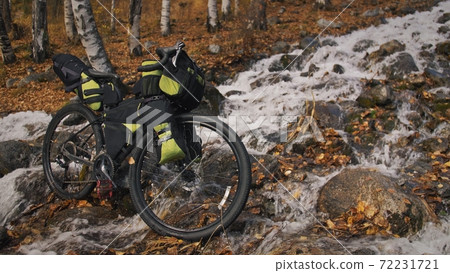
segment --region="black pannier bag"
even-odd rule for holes
[[[105,129],[106,149],[109,155],[114,158],[125,148],[129,145],[134,145],[141,148],[145,146],[141,141],[150,141],[152,146],[147,148],[156,148],[159,164],[164,164],[178,160],[184,159],[188,153],[184,131],[177,123],[173,121],[171,114],[173,111],[168,100],[164,98],[156,100],[136,99],[130,99],[122,102],[116,108],[106,111],[105,116]]]
[[[103,83],[99,83],[90,77],[88,71],[90,68],[86,65],[77,57],[69,54],[59,54],[53,57],[53,69],[64,84],[66,92],[74,91],[76,93],[83,103],[87,104],[91,109],[97,111],[102,110],[104,105],[112,107],[117,105],[122,99],[120,92],[111,82]]]
[[[192,110],[199,106],[200,103],[204,94],[205,84],[205,78],[203,72],[187,54],[185,51],[181,50],[177,57],[176,65],[173,64],[171,60],[168,61],[163,72],[159,83],[159,87],[164,94],[174,103],[186,111]]]

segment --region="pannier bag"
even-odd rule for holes
[[[185,51],[181,50],[178,55],[177,59],[176,66],[170,61],[166,64],[159,83],[160,90],[168,97],[167,98],[186,111],[189,111],[198,107],[203,96],[205,87],[205,78],[203,73],[199,67],[190,58]]]
[[[172,161],[181,160],[186,157],[186,143],[184,137],[183,131],[179,129],[176,123],[172,122],[165,122],[154,127],[154,130],[158,138],[157,141],[157,153],[159,161],[159,164],[165,164]]]
[[[135,84],[133,88],[133,92],[138,98],[143,97],[145,98],[157,95],[161,95],[162,93],[159,87],[159,82],[163,73],[162,70],[154,70],[142,73],[142,78]],[[150,60],[145,60],[142,62],[142,66],[151,65],[156,64],[158,61]]]
[[[167,118],[160,118],[171,111],[170,102],[164,97],[161,99],[148,102],[144,99],[130,99],[122,102],[116,107],[105,112],[105,128],[104,128],[106,144],[106,149],[109,155],[114,158],[119,154],[121,150],[132,144],[143,147],[142,143],[136,143],[144,139],[138,139],[138,136],[142,137],[148,133],[153,140],[151,145],[155,145],[157,155],[159,164],[165,164],[173,161],[185,159],[187,152],[186,143],[184,131],[175,122],[171,120],[171,115],[167,115]],[[159,124],[155,126],[151,125],[156,120],[161,120]],[[137,130],[143,130],[141,134],[137,134]]]
[[[103,109],[103,105],[110,106],[110,107],[115,106],[122,100],[122,96],[117,88],[115,88],[113,84],[109,82],[100,84],[88,76],[87,71],[90,69],[80,59],[75,56],[68,54],[59,54],[53,57],[53,68],[55,72],[64,83],[66,92],[74,91],[76,93],[83,103],[87,104],[92,110],[98,111]]]

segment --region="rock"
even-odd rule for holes
[[[323,47],[326,46],[335,47],[333,46],[338,46],[338,43],[335,41],[331,39],[325,39],[325,40],[321,42],[321,46]]]
[[[0,211],[0,225],[8,223],[13,220],[19,215],[28,209],[31,205],[45,203],[47,195],[51,192],[47,185],[43,171],[41,167],[30,169],[18,169],[8,174],[1,179],[2,184],[1,186],[3,190],[0,193],[0,207],[3,207]]]
[[[375,42],[373,40],[365,39],[363,40],[361,40],[356,43],[355,44],[353,47],[353,51],[356,52],[362,52],[371,47],[375,45]]]
[[[272,53],[274,54],[285,53],[289,52],[290,48],[290,46],[287,42],[283,41],[277,41],[272,47]]]
[[[417,67],[413,58],[409,53],[403,52],[396,57],[396,59],[395,63],[385,69],[384,68],[384,72],[389,78],[390,79],[394,80],[399,79],[403,79],[405,75],[407,75],[413,72],[415,72],[419,71],[418,67]]]
[[[32,154],[32,150],[30,146],[26,143],[20,141],[10,140],[8,141],[0,142],[0,177],[1,177],[19,168],[29,167],[31,154]]]
[[[6,88],[11,88],[15,86],[16,84],[20,79],[16,78],[10,78],[12,79],[8,79],[6,82]]]
[[[7,229],[5,227],[1,226],[0,227],[0,248],[1,248],[6,245],[9,241],[10,239],[7,233]]]
[[[225,97],[228,97],[236,95],[238,96],[243,94],[244,93],[243,91],[235,90],[230,90],[232,91],[228,91],[225,95]]]
[[[330,179],[327,183],[320,191],[318,201],[318,210],[328,214],[332,220],[350,209],[356,207],[360,201],[363,201],[374,210],[366,217],[376,222],[379,220],[387,220],[393,234],[404,236],[418,232],[431,217],[422,201],[414,195],[405,193],[397,184],[398,178],[387,177],[376,171],[360,168],[346,168],[341,173]]]
[[[41,82],[52,81],[57,79],[57,76],[52,69],[50,69],[45,72],[39,73],[33,73],[20,80],[18,84],[18,87],[23,87],[27,85],[32,82]]]
[[[225,97],[220,93],[218,89],[214,87],[211,83],[207,82],[206,84],[204,96],[198,108],[195,109],[191,112],[198,114],[209,116],[218,116],[220,113],[220,108],[222,103],[225,99]]]
[[[220,45],[214,44],[212,44],[208,46],[208,51],[213,54],[217,54],[220,53],[221,48]]]
[[[286,9],[287,8],[283,6],[279,8],[281,9],[278,10],[278,14],[282,14],[285,13]]]
[[[374,105],[383,106],[388,104],[392,101],[393,97],[393,93],[392,88],[388,85],[387,85],[380,84],[373,87],[367,87],[365,88],[357,99],[357,101],[359,105],[366,108],[370,108],[376,106]]]
[[[281,56],[279,60],[274,61],[269,67],[268,69],[270,72],[274,72],[281,71],[287,68],[290,71],[298,71],[303,69],[303,64],[307,62],[313,56],[309,55],[303,55],[305,54],[297,55],[293,55],[287,54],[282,56]]]
[[[54,216],[49,220],[48,224],[51,226],[58,227],[63,232],[70,232],[76,230],[80,230],[89,228],[91,226],[101,226],[106,225],[111,222],[111,220],[117,219],[118,215],[117,212],[106,207],[102,206],[94,206],[92,207],[71,208],[56,212]],[[77,218],[84,220],[82,221],[72,221]]]
[[[450,20],[450,13],[448,12],[446,13],[445,13],[441,16],[438,18],[437,23],[444,24],[448,21]]]
[[[435,50],[436,54],[439,54],[447,57],[448,60],[450,53],[450,40],[447,40],[447,41],[436,44],[436,48]]]
[[[333,70],[331,70],[335,73],[340,74],[344,74],[345,72],[345,71],[344,67],[340,66],[342,65],[336,64],[333,66]]]
[[[369,10],[365,11],[362,15],[362,16],[367,18],[371,17],[375,17],[381,14],[385,14],[384,13],[380,8],[375,8],[377,9]]]
[[[322,18],[317,21],[317,25],[321,28],[323,29],[328,28],[334,28],[338,29],[342,27],[343,25],[343,23],[341,22],[333,22]]]
[[[382,45],[378,48],[380,49],[369,54],[369,60],[377,62],[381,60],[385,57],[401,51],[405,50],[405,45],[396,40],[392,40]]]
[[[318,123],[319,126],[325,128],[332,128],[338,130],[342,130],[344,127],[344,121],[345,115],[339,105],[331,102],[317,101],[315,105],[314,117]],[[309,101],[307,105],[309,106],[304,111],[309,114],[312,110],[313,102]]]
[[[310,76],[314,74],[314,73],[319,71],[321,69],[314,64],[311,64],[308,69],[308,75]]]
[[[449,32],[450,30],[450,28],[448,26],[444,25],[442,26],[440,26],[438,30],[438,33],[443,34],[445,34]]]
[[[413,8],[408,6],[404,6],[406,7],[403,7],[397,11],[397,14],[404,16],[406,15],[413,14],[417,11]]]
[[[299,45],[300,50],[301,49],[305,49],[310,48],[316,49],[320,47],[320,44],[318,40],[313,37],[306,37],[302,39]]]
[[[430,138],[421,142],[420,145],[425,152],[432,153],[438,152],[440,153],[444,153],[447,151],[449,143],[448,144],[448,139],[444,138]]]
[[[449,86],[450,84],[450,78],[447,76],[437,71],[430,68],[425,68],[424,73],[427,77],[428,78],[432,80],[436,87],[437,86]]]
[[[279,24],[281,24],[281,19],[277,16],[272,16],[268,18],[267,21],[268,25],[273,26]]]

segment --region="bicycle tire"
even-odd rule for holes
[[[90,194],[96,185],[93,173],[93,168],[86,163],[78,162],[67,157],[68,153],[72,153],[76,156],[83,158],[87,161],[92,161],[102,148],[104,141],[101,126],[95,122],[98,118],[93,112],[81,103],[73,103],[65,106],[57,112],[49,124],[44,139],[42,157],[43,167],[47,182],[52,191],[59,197],[63,199],[83,199]]]
[[[251,171],[249,157],[245,147],[235,132],[217,118],[184,114],[176,117],[177,122],[186,126],[195,126],[198,136],[202,138],[202,158],[185,164],[182,170],[178,172],[176,164],[172,163],[161,166],[157,165],[156,153],[148,149],[151,144],[145,145],[143,149],[137,149],[132,156],[136,163],[130,167],[130,192],[132,200],[137,212],[147,225],[159,234],[172,236],[191,241],[206,239],[223,231],[237,218],[243,209],[248,197],[251,181]],[[205,141],[204,132],[209,130],[210,134]],[[192,178],[187,178],[189,174]]]

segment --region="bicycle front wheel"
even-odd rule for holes
[[[173,236],[188,240],[200,240],[220,233],[232,223],[238,216],[246,203],[251,182],[251,173],[248,153],[236,133],[224,123],[215,118],[187,114],[177,117],[177,121],[180,125],[193,127],[197,136],[201,139],[202,153],[201,157],[194,158],[191,162],[171,163],[159,165],[152,143],[137,151],[133,156],[135,163],[131,170],[131,181],[130,189],[132,200],[141,218],[154,230],[160,234]]]
[[[93,162],[96,156],[101,150],[103,143],[103,136],[100,124],[96,123],[97,117],[92,111],[83,105],[78,103],[73,103],[66,106],[59,110],[49,124],[44,140],[42,158],[44,170],[49,186],[60,198],[67,199],[83,199],[94,189],[96,180],[93,171]]]

